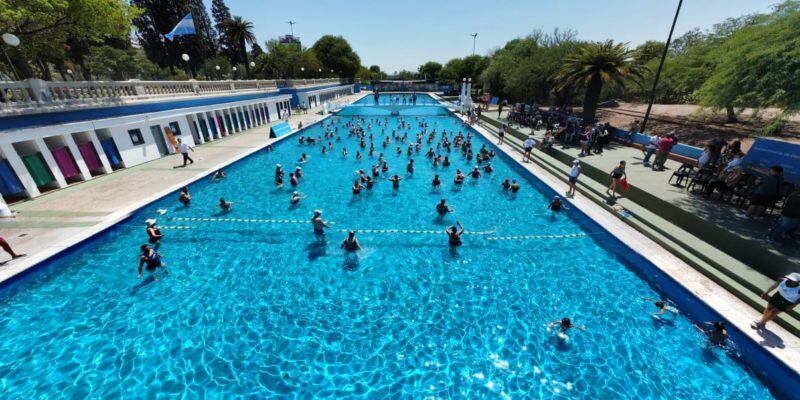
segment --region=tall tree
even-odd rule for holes
[[[604,84],[624,86],[627,79],[632,78],[641,82],[646,67],[631,61],[631,52],[624,43],[613,43],[613,40],[600,43],[591,43],[583,47],[579,51],[564,58],[564,62],[554,77],[558,82],[559,87],[563,87],[585,85],[586,89],[584,94],[583,111],[584,122],[594,122],[597,105]]]
[[[201,37],[203,42],[203,46],[207,51],[203,58],[216,57],[218,53],[219,39],[216,31],[213,25],[212,25],[203,0],[188,0],[188,7],[191,11],[193,18],[196,30]]]
[[[353,50],[348,42],[342,36],[325,35],[315,42],[312,47],[317,57],[326,70],[331,70],[343,77],[353,78],[361,65],[359,56]]]
[[[182,69],[187,67],[194,71],[201,65],[203,60],[210,56],[208,49],[204,46],[202,34],[176,36],[170,41],[163,36],[171,31],[180,20],[190,11],[189,0],[131,0],[132,4],[142,11],[140,15],[133,19],[133,23],[136,28],[137,39],[150,60],[161,67],[168,67],[173,74],[176,67]],[[185,52],[190,58],[188,65],[180,58]]]
[[[422,65],[418,69],[419,75],[425,79],[434,81],[438,78],[439,74],[443,67],[439,62],[429,61]]]
[[[251,77],[247,50],[246,45],[249,43],[254,43],[256,40],[253,30],[253,24],[239,16],[235,16],[227,22],[226,27],[227,35],[231,44],[236,44],[238,48],[238,54],[242,57],[247,77]]]
[[[230,59],[229,47],[230,45],[227,33],[226,26],[227,21],[231,19],[232,17],[229,9],[223,0],[212,0],[211,11],[212,17],[214,21],[214,27],[217,33],[217,39],[218,41],[217,46],[220,52],[221,53],[227,55]]]

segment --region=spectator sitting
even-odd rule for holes
[[[742,169],[738,167],[729,172],[723,170],[718,176],[707,185],[704,191],[704,196],[709,197],[717,189],[721,195],[734,188],[745,174]]]
[[[800,190],[796,190],[789,195],[784,203],[783,209],[777,223],[772,228],[769,233],[769,239],[774,243],[780,243],[783,238],[786,234],[790,234],[800,226]]]
[[[551,131],[548,131],[545,136],[542,142],[542,150],[548,153],[552,151],[554,143],[555,143],[555,138],[552,133]]]
[[[750,200],[750,205],[744,214],[739,215],[743,218],[754,218],[761,215],[768,205],[774,202],[778,199],[783,181],[783,168],[780,166],[773,166],[770,170],[769,174],[761,179],[751,195]]]
[[[724,170],[725,171],[729,172],[734,170],[735,168],[740,166],[745,155],[741,152],[740,152],[733,155],[733,159],[730,160],[726,166]]]
[[[712,144],[707,144],[698,159],[698,168],[703,169],[711,163],[714,156],[714,152]]]

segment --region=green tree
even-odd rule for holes
[[[228,55],[229,59],[234,60],[236,54],[231,54],[229,47],[229,41],[226,24],[232,17],[231,13],[224,0],[212,0],[211,7],[211,13],[214,23],[214,28],[217,33],[217,46],[221,54]]]
[[[204,77],[209,80],[216,80],[223,79],[224,76],[230,77],[231,69],[231,65],[227,57],[221,56],[208,59],[204,61],[198,72]],[[218,65],[219,69],[216,68]]]
[[[242,58],[247,77],[251,78],[247,49],[246,44],[255,42],[256,40],[253,30],[253,24],[236,15],[226,23],[226,32],[228,39],[232,45],[235,43],[238,49],[238,53]]]
[[[654,59],[659,59],[664,51],[665,43],[663,42],[650,40],[638,46],[633,50],[632,54],[635,62],[641,64],[645,64],[650,61]]]
[[[324,70],[333,70],[343,77],[354,77],[361,64],[359,56],[355,53],[348,42],[342,36],[325,35],[315,42],[312,48],[317,58],[322,63]]]
[[[429,61],[422,65],[418,69],[419,75],[425,79],[432,81],[435,81],[438,77],[443,67],[439,62]]]
[[[87,62],[98,77],[113,80],[125,80],[135,78],[140,78],[143,74],[152,72],[155,66],[147,59],[142,50],[131,47],[124,49],[117,48],[105,45],[91,48],[90,52],[87,56]]]
[[[27,60],[39,65],[49,74],[48,61],[63,59],[66,55],[67,48],[63,45],[71,37],[87,43],[97,42],[113,37],[122,39],[128,37],[131,18],[136,15],[137,10],[121,0],[84,0],[76,1],[54,0],[0,0],[0,25],[4,32],[11,32],[21,39],[20,47],[9,52],[17,71],[26,79],[33,76]]]
[[[631,52],[624,43],[613,43],[613,40],[600,43],[591,43],[582,47],[578,52],[566,56],[562,65],[556,73],[555,77],[559,87],[573,87],[581,85],[585,86],[583,109],[583,117],[586,122],[594,122],[598,102],[604,84],[624,86],[627,79],[632,78],[640,82],[643,77],[646,67],[634,63],[630,60]]]

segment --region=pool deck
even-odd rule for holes
[[[191,156],[195,162],[184,168],[173,168],[182,163],[180,155],[174,154],[50,192],[36,198],[10,205],[11,210],[19,212],[18,217],[0,219],[0,235],[6,239],[17,253],[28,254],[24,258],[8,261],[4,258],[0,267],[0,283],[71,246],[101,231],[127,217],[137,209],[195,180],[261,149],[278,139],[269,139],[269,128],[274,122],[219,139],[196,147]],[[294,129],[302,120],[304,127],[323,118],[320,106],[304,114],[291,115],[289,123]],[[364,92],[342,98],[337,101],[353,101],[364,96]]]
[[[751,322],[760,318],[760,312],[727,290],[704,275],[635,228],[601,206],[579,191],[575,198],[567,199],[569,203],[602,226],[637,253],[650,260],[653,264],[726,319],[756,343],[759,344],[796,373],[800,374],[800,339],[782,327],[771,322],[766,330],[757,331],[750,328]],[[521,163],[521,153],[509,144],[497,146],[520,165],[558,193],[564,193],[568,188],[565,182],[557,177],[537,163]],[[497,143],[496,136],[485,127],[478,125],[472,126],[487,139]]]

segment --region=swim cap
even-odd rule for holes
[[[293,195],[298,195],[298,193],[299,192],[295,191],[294,190]]]
[[[155,225],[156,221],[156,219],[147,219],[145,222],[147,226],[150,226]]]
[[[321,215],[322,213],[322,211],[320,210],[314,210],[314,214],[317,215]]]
[[[281,167],[281,164],[276,164],[276,167]]]

